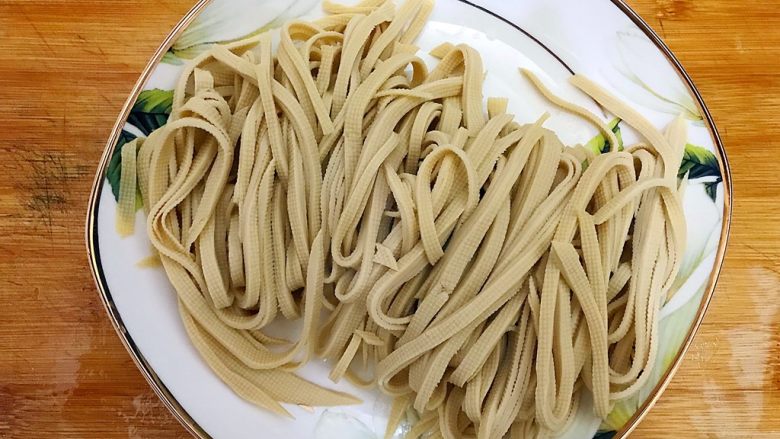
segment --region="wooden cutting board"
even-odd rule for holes
[[[192,0],[129,0],[121,2],[90,0],[0,0],[0,438],[66,437],[73,438],[169,438],[187,435],[150,389],[123,348],[103,310],[88,268],[83,235],[85,212],[93,175],[114,120],[149,57],[172,27],[192,5]],[[780,149],[780,0],[632,0],[628,1],[670,45],[694,79],[714,115],[729,154],[734,180],[734,216],[731,245],[716,296],[699,334],[667,392],[634,435],[640,438],[780,438]]]

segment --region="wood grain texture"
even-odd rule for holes
[[[148,387],[111,328],[90,276],[83,241],[83,225],[92,177],[115,118],[150,55],[193,2],[182,0],[75,1],[0,0],[0,159],[0,438],[55,437],[78,438],[186,438],[186,433]],[[641,438],[780,438],[780,224],[780,159],[780,0],[738,2],[723,0],[630,0],[631,4],[664,38],[691,74],[713,113],[727,147],[734,177],[734,216],[731,245],[713,305],[683,365],[667,391],[633,436]]]

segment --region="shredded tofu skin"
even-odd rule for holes
[[[575,76],[571,83],[638,132],[644,141],[621,149],[614,134],[597,115],[554,95],[530,70],[521,72],[552,103],[592,124],[604,135],[610,150],[599,155],[581,146],[567,146],[543,126],[547,116],[525,126],[514,121],[504,97],[483,98],[484,68],[480,54],[468,45],[443,43],[431,53],[440,61],[430,70],[413,46],[434,6],[430,0],[408,0],[398,7],[386,0],[367,0],[351,7],[324,1],[326,17],[314,22],[292,21],[283,26],[277,50],[269,34],[214,48],[188,64],[175,89],[171,117],[166,125],[123,149],[118,228],[122,235],[131,234],[137,193],[148,216],[146,232],[178,297],[180,315],[190,339],[214,373],[243,398],[274,413],[289,415],[282,403],[311,407],[358,404],[358,398],[300,379],[295,370],[316,357],[331,360],[331,379],[379,389],[395,398],[386,437],[391,437],[407,409],[414,408],[420,419],[406,437],[479,438],[551,437],[564,430],[577,412],[581,392],[591,393],[595,415],[606,419],[616,401],[635,395],[651,376],[658,351],[659,315],[681,263],[686,230],[677,176],[685,145],[685,124],[677,119],[664,133],[585,76]],[[300,321],[300,337],[282,341],[265,330],[278,319]]]

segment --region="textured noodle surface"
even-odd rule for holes
[[[178,296],[181,318],[194,345],[215,373],[241,397],[278,414],[288,414],[282,403],[323,406],[359,403],[354,397],[301,380],[294,371],[315,356],[332,360],[331,378],[379,388],[395,397],[387,436],[411,406],[421,417],[407,437],[484,438],[552,437],[572,420],[582,391],[592,394],[596,415],[606,418],[615,401],[634,395],[649,378],[658,350],[659,313],[682,260],[685,228],[677,177],[685,140],[685,123],[676,120],[664,134],[593,82],[576,76],[572,83],[639,132],[644,142],[621,150],[613,133],[597,116],[552,94],[532,72],[523,72],[551,102],[597,126],[612,149],[599,156],[580,146],[565,147],[543,122],[520,126],[507,111],[507,99],[483,97],[484,68],[479,52],[468,46],[443,43],[431,53],[440,61],[430,69],[416,54],[414,43],[434,5],[429,1],[409,0],[397,8],[385,0],[367,0],[354,7],[325,2],[327,17],[311,23],[294,21],[283,26],[276,46],[269,34],[214,49],[191,62],[178,83],[169,124],[123,149],[118,230],[130,234],[137,192],[148,215],[147,233]],[[300,320],[301,331],[295,340],[280,340],[265,331],[276,319]]]

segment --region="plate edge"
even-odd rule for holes
[[[665,56],[675,69],[678,75],[694,98],[707,126],[715,147],[720,155],[716,156],[723,177],[724,193],[724,200],[722,224],[719,244],[712,270],[694,322],[685,337],[685,341],[678,351],[672,363],[648,397],[622,429],[617,432],[614,439],[624,439],[635,430],[663,394],[681,365],[683,360],[700,328],[714,295],[722,269],[730,237],[733,206],[732,177],[727,154],[715,122],[701,94],[692,79],[673,52],[647,22],[623,0],[609,0],[620,10],[638,27]]]
[[[120,315],[114,305],[103,271],[97,244],[97,228],[96,224],[99,205],[99,199],[105,180],[106,168],[115,149],[119,136],[132,108],[155,68],[158,66],[166,52],[171,48],[176,40],[212,0],[199,0],[173,28],[167,35],[143,70],[126,101],[115,123],[107,142],[94,178],[88,203],[85,231],[85,243],[92,276],[106,312],[117,334],[137,367],[155,393],[174,417],[189,433],[198,438],[207,439],[212,438],[186,411],[151,367],[127,331]]]

